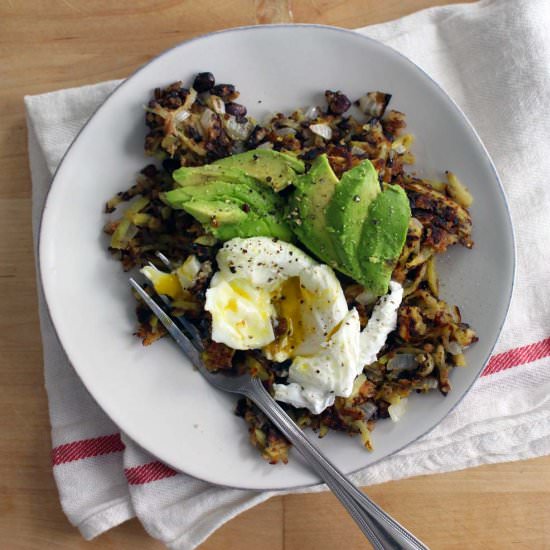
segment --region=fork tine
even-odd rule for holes
[[[172,270],[173,268],[172,262],[161,252],[156,250],[155,255],[168,269]]]
[[[132,277],[129,281],[131,285],[151,310],[158,318],[166,329],[191,360],[194,365],[198,368],[202,368],[202,361],[199,352],[192,343],[171,318],[147,293]]]
[[[176,318],[183,327],[187,332],[191,338],[191,341],[196,349],[199,351],[203,351],[203,346],[200,334],[197,328],[183,316],[177,316]]]
[[[201,337],[198,329],[183,316],[174,316],[187,332],[187,334],[191,337],[191,341],[195,347],[201,352],[203,348]],[[155,254],[163,263],[167,267],[171,269],[172,263],[161,252],[157,251]],[[165,296],[157,294],[159,298],[167,307],[171,307],[170,300]],[[155,269],[157,268],[152,262],[148,262],[149,266]]]

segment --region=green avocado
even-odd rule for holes
[[[326,154],[322,154],[315,159],[309,171],[305,174],[296,178],[294,183],[296,188],[289,200],[289,217],[292,229],[301,242],[320,259],[331,266],[340,269],[339,257],[330,232],[327,227],[326,211],[340,182],[331,167]]]
[[[370,160],[365,160],[358,165],[344,173],[326,210],[327,226],[335,245],[340,265],[344,266],[346,271],[353,274],[354,278],[359,279],[361,271],[358,258],[358,251],[361,246],[361,234],[364,222],[368,214],[369,206],[381,191],[377,172]]]
[[[381,192],[376,170],[369,160],[344,173],[340,182],[333,172],[326,155],[320,155],[313,163],[309,171],[295,180],[295,190],[289,200],[289,216],[291,227],[300,242],[322,261],[359,282],[376,295],[386,295],[392,272],[404,246],[411,214],[408,198],[403,189],[396,185],[388,185]]]
[[[293,242],[293,234],[288,225],[276,217],[271,215],[258,217],[256,214],[249,214],[245,220],[236,224],[220,224],[218,228],[213,228],[209,231],[219,239],[223,241],[238,237],[243,238],[262,236],[277,238],[287,242]]]
[[[405,192],[400,186],[390,185],[371,202],[368,210],[368,214],[363,224],[358,255],[360,274],[357,278],[364,286],[377,295],[382,295],[387,293],[392,272],[404,246],[411,214],[409,201]]]
[[[292,184],[296,176],[296,173],[303,173],[305,170],[304,162],[291,155],[267,149],[255,149],[243,153],[230,156],[214,162],[211,166],[220,166],[225,169],[236,169],[241,171],[277,192]]]
[[[237,204],[229,204],[219,201],[212,201],[196,200],[187,202],[182,205],[182,209],[199,221],[200,223],[210,225],[224,225],[229,224],[231,225],[240,223],[247,219],[247,213],[242,210]]]
[[[286,241],[292,241],[292,232],[288,226],[272,215],[259,216],[252,211],[246,212],[238,205],[224,202],[195,200],[184,204],[182,209],[194,217],[204,226],[206,230],[220,240],[225,241],[238,237],[243,238],[258,236],[276,237]]]
[[[272,213],[282,208],[282,199],[272,191],[263,187],[254,181],[250,184],[226,182],[213,180],[202,184],[190,185],[167,192],[162,195],[162,199],[173,208],[177,209],[182,207],[185,203],[193,200],[216,201],[224,201],[232,203],[237,203],[241,208],[245,205],[258,212],[266,213]]]
[[[283,210],[283,199],[272,191],[253,180],[247,184],[213,180],[197,185],[187,185],[162,194],[163,201],[174,209],[184,210],[198,220],[208,232],[223,241],[238,237],[245,238],[255,236],[269,236],[291,241],[293,237],[292,232],[281,214]]]
[[[192,185],[198,185],[215,180],[219,181],[221,180],[232,183],[256,184],[257,180],[247,174],[242,169],[229,167],[225,167],[218,164],[215,163],[196,167],[181,167],[173,172],[172,176],[178,186],[182,187]]]

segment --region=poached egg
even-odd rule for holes
[[[237,350],[262,349],[267,358],[280,362],[298,356],[316,353],[329,334],[348,312],[347,304],[339,282],[331,268],[317,263],[298,248],[288,243],[267,237],[254,237],[245,239],[236,238],[226,242],[217,255],[218,271],[212,279],[206,295],[205,309],[212,314],[212,339]]]
[[[275,399],[288,403],[296,407],[305,407],[316,415],[333,404],[336,396],[349,397],[353,390],[353,384],[365,365],[374,362],[389,333],[395,329],[398,309],[403,293],[402,286],[395,282],[390,282],[390,293],[379,300],[365,329],[361,333],[358,314],[355,309],[349,310],[340,284],[330,266],[318,263],[292,244],[266,237],[255,237],[244,239],[237,238],[226,242],[217,255],[218,271],[212,279],[206,295],[205,309],[212,315],[212,339],[238,350],[261,349],[266,357],[277,362],[291,360],[287,384],[274,384]]]

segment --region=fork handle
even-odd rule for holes
[[[251,390],[245,393],[266,415],[277,427],[301,454],[312,469],[326,484],[345,507],[361,530],[376,550],[385,550],[389,549],[402,550],[428,550],[430,549],[379,507],[362,492],[327,459],[318,450],[305,436],[302,431],[276,402],[263,386],[260,380],[253,378]]]

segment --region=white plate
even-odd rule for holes
[[[107,242],[101,230],[104,221],[103,204],[111,195],[132,185],[134,174],[148,162],[141,152],[145,132],[143,107],[154,88],[179,80],[190,83],[195,72],[210,70],[220,82],[233,82],[241,92],[241,100],[255,116],[323,103],[324,89],[340,89],[355,99],[367,91],[380,90],[393,94],[390,106],[406,113],[410,131],[416,135],[417,171],[431,177],[449,168],[468,184],[476,200],[472,209],[476,245],[472,252],[456,246],[440,264],[443,296],[460,306],[464,319],[475,327],[481,340],[466,353],[470,367],[453,371],[453,391],[445,398],[438,393],[411,398],[408,413],[399,423],[379,421],[374,433],[375,452],[367,453],[357,439],[334,433],[319,441],[320,448],[346,473],[356,471],[397,451],[434,427],[463,397],[487,361],[505,317],[513,285],[514,257],[513,234],[505,198],[492,162],[476,134],[460,110],[426,74],[397,52],[358,34],[330,27],[298,25],[241,28],[209,35],[186,42],[162,54],[130,77],[108,98],[75,140],[58,170],[44,210],[40,244],[40,265],[42,280],[51,316],[66,353],[91,394],[122,430],[165,463],[194,476],[222,485],[256,489],[282,489],[312,484],[319,481],[292,451],[289,465],[268,465],[249,444],[244,420],[233,416],[234,398],[209,388],[168,338],[145,349],[131,333],[136,327],[127,276],[106,250]]]

